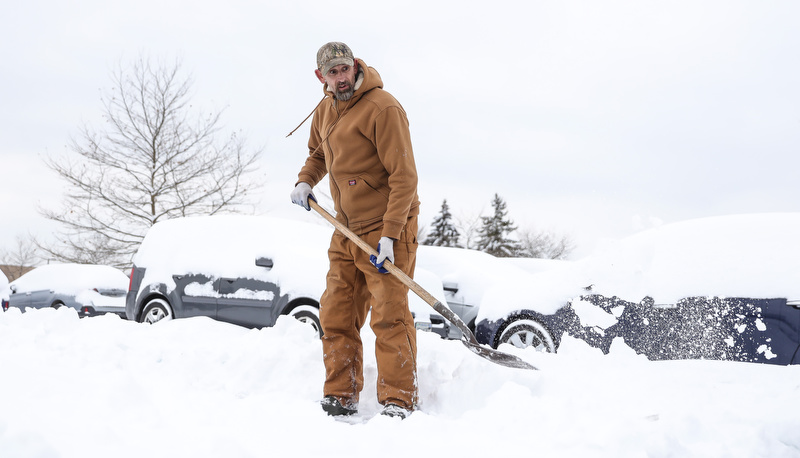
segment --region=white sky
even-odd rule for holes
[[[59,207],[63,184],[42,163],[43,156],[62,154],[82,123],[102,127],[100,95],[110,87],[110,71],[142,54],[172,60],[178,56],[195,81],[193,103],[203,109],[227,108],[223,121],[231,131],[242,129],[253,147],[265,146],[261,172],[265,184],[257,212],[299,218],[310,217],[290,203],[288,195],[306,155],[307,125],[289,139],[284,138],[315,106],[322,94],[314,73],[316,50],[326,41],[343,41],[382,75],[386,89],[397,97],[409,113],[423,204],[421,224],[429,224],[446,197],[456,218],[488,214],[494,192],[506,199],[510,216],[520,227],[552,230],[570,235],[578,245],[577,255],[585,254],[602,238],[623,236],[651,225],[702,216],[769,211],[797,211],[800,129],[800,58],[799,3],[791,1],[547,1],[445,2],[412,0],[399,4],[357,0],[342,4],[314,1],[215,2],[179,1],[63,2],[34,0],[7,5],[0,21],[0,219],[0,249],[12,247],[15,236],[30,232],[45,237],[54,227],[39,216],[36,206]]]

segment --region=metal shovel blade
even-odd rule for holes
[[[460,330],[463,334],[462,341],[472,352],[494,363],[508,367],[533,370],[537,370],[536,367],[515,356],[480,345],[470,329],[454,312],[444,305],[407,275],[399,268],[387,260],[383,265],[386,270],[397,278],[431,307]],[[348,228],[336,219],[313,199],[308,199],[309,206],[332,224],[338,230],[368,254],[378,256],[377,251],[359,237]]]
[[[410,287],[416,293],[446,319],[458,328],[462,333],[462,343],[475,354],[494,363],[508,367],[521,369],[538,370],[536,367],[528,363],[516,356],[493,349],[486,346],[480,345],[472,332],[466,324],[450,309],[434,298],[432,302],[430,301],[415,289]],[[426,294],[430,295],[427,291],[421,290]]]
[[[479,356],[496,364],[512,368],[534,370],[538,370],[538,368],[513,355],[463,340],[462,341],[467,348]]]

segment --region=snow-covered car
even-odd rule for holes
[[[651,359],[711,359],[786,364],[800,364],[800,244],[796,241],[800,228],[800,213],[725,216],[699,219],[661,226],[606,245],[590,256],[555,269],[535,274],[516,290],[501,287],[488,290],[484,295],[476,328],[476,339],[495,348],[505,343],[548,351],[556,351],[564,335],[575,337],[607,352],[615,339],[621,338],[627,346]]]
[[[164,319],[205,316],[218,320],[249,327],[271,327],[281,315],[288,315],[310,324],[320,333],[319,300],[324,290],[328,264],[327,252],[333,227],[264,216],[221,215],[216,216],[180,218],[159,222],[149,230],[135,256],[126,304],[127,319],[151,324]],[[417,271],[417,282],[426,287],[439,299],[443,300],[441,281],[428,272]],[[410,307],[421,318],[420,327],[425,330],[430,321],[425,314],[431,308],[413,297]]]
[[[112,313],[125,317],[125,300],[129,279],[121,270],[109,266],[84,264],[50,264],[35,268],[9,284],[10,292],[8,306],[22,309],[51,307],[56,308],[63,306],[74,308],[82,317],[108,313]]]
[[[553,269],[567,262],[541,259],[498,258],[481,251],[458,248],[421,245],[418,250],[417,266],[435,274],[442,280],[447,305],[474,333],[476,320],[486,290],[496,285],[507,284],[515,289],[526,281],[531,272],[538,272]],[[435,332],[449,339],[461,339],[461,333],[456,327],[451,325],[441,316],[433,314],[431,318]]]

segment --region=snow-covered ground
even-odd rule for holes
[[[365,386],[358,416],[345,421],[326,416],[319,406],[324,375],[321,346],[311,328],[285,316],[272,328],[248,329],[199,317],[143,325],[110,315],[79,319],[75,310],[65,308],[0,312],[0,458],[35,457],[198,457],[337,456],[347,457],[450,456],[686,457],[800,457],[800,367],[699,360],[651,362],[616,340],[608,354],[565,336],[556,355],[501,346],[540,368],[539,372],[505,368],[475,356],[458,341],[440,340],[436,334],[419,332],[418,361],[421,401],[418,411],[404,421],[380,416],[375,391],[374,335],[365,327]],[[734,226],[751,242],[727,247],[709,257],[722,260],[729,275],[704,275],[709,280],[755,293],[795,286],[798,273],[794,225],[800,225],[800,214],[768,216],[770,223],[747,224],[752,218],[739,219]],[[531,281],[510,281],[514,288],[485,284],[477,280],[522,276],[521,270],[468,263],[467,258],[481,253],[465,253],[456,276],[442,280],[462,282],[464,295],[475,289],[484,308],[493,296],[503,305],[532,291]],[[614,266],[635,266],[622,276],[635,294],[642,294],[640,266],[669,267],[652,263],[657,248],[673,254],[673,247],[654,246],[647,250],[625,250],[612,243],[608,249]],[[738,253],[759,252],[761,245],[768,245],[769,265],[742,263]],[[777,275],[743,276],[733,267],[768,268]],[[684,226],[688,231],[681,246],[705,232],[694,226]],[[433,257],[426,261],[431,269],[453,258]],[[681,277],[658,275],[673,288]],[[559,274],[549,266],[540,273],[545,278]],[[585,263],[563,264],[559,269],[572,269]],[[692,253],[711,249],[709,241]],[[209,256],[219,265],[224,255]],[[253,253],[244,260],[252,265]]]
[[[202,318],[169,321],[150,326],[126,321],[111,315],[82,319],[71,309],[0,313],[0,457],[209,457],[336,456],[348,457],[439,456],[788,457],[800,456],[800,367],[709,361],[649,362],[617,341],[607,356],[579,341],[566,339],[557,354],[544,354],[503,347],[542,368],[538,371],[515,370],[495,365],[468,352],[459,341],[445,341],[430,333],[419,333],[420,410],[404,421],[382,417],[374,395],[376,367],[371,350],[374,338],[366,328],[366,385],[359,415],[349,423],[326,416],[318,405],[324,375],[320,343],[306,325],[284,317],[273,328],[251,330]]]

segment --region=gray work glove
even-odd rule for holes
[[[389,273],[383,266],[384,261],[388,259],[392,263],[394,263],[394,256],[393,247],[394,241],[392,238],[383,236],[380,240],[377,248],[378,256],[372,255],[370,256],[370,260],[378,269],[380,273]]]
[[[299,182],[295,187],[291,193],[291,199],[293,203],[298,205],[304,208],[308,211],[310,211],[310,207],[308,201],[309,198],[314,200],[316,203],[316,199],[309,184],[304,182]]]

